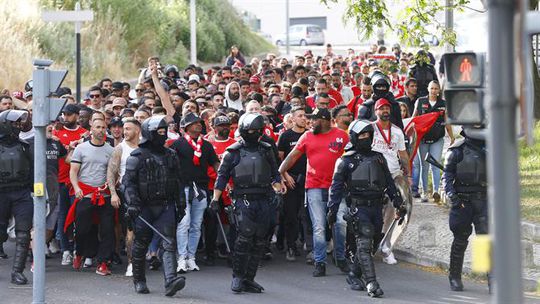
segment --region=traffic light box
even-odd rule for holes
[[[53,61],[44,59],[37,59],[32,62],[36,68],[33,72],[33,117],[33,125],[36,127],[46,127],[51,121],[55,121],[60,113],[66,102],[66,99],[56,98],[52,98],[51,96],[61,85],[67,74],[67,70],[51,70],[47,68],[53,63]]]
[[[443,94],[446,101],[448,121],[451,124],[469,125],[480,124],[484,122],[485,115],[483,102],[484,98],[485,70],[485,54],[469,52],[467,53],[447,53],[443,55],[443,60],[446,77],[446,87]]]

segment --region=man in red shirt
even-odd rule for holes
[[[74,197],[70,197],[69,192],[71,186],[69,178],[70,164],[66,162],[66,157],[70,156],[79,141],[88,131],[78,125],[79,114],[79,107],[73,104],[67,104],[62,111],[64,123],[60,130],[53,130],[53,136],[59,140],[60,142],[70,153],[65,157],[58,159],[58,172],[59,194],[59,210],[57,226],[57,233],[60,239],[61,249],[63,253],[61,265],[71,265],[73,257],[72,255],[73,247],[73,243],[69,241],[68,236],[63,229],[67,214]]]
[[[337,100],[334,95],[331,94],[329,90],[329,84],[323,79],[319,79],[316,84],[315,88],[316,92],[316,94],[306,97],[306,105],[307,105],[312,108],[316,108],[316,102],[319,96],[324,93],[328,94],[330,97],[330,102],[328,106],[329,109],[331,109],[339,104],[343,101],[340,94],[338,92],[340,100]]]
[[[358,110],[363,103],[365,101],[372,97],[371,96],[373,91],[371,84],[371,80],[369,77],[365,77],[362,79],[361,90],[361,94],[351,99],[347,104],[347,106],[351,112],[356,118],[358,115]]]
[[[214,130],[213,134],[206,138],[208,142],[212,145],[220,161],[227,148],[236,142],[233,138],[229,137],[231,124],[231,120],[224,114],[218,114],[212,121],[212,125]],[[204,263],[209,266],[213,266],[215,263],[215,256],[216,242],[218,234],[218,226],[216,215],[214,212],[205,212],[204,223],[205,221],[205,247],[206,255],[203,259]],[[215,182],[217,177],[217,173],[212,166],[208,166],[208,175],[210,179],[208,186],[209,191],[213,191]],[[220,201],[222,206],[229,206],[232,202],[229,196],[229,193],[226,189],[223,193]],[[220,248],[220,252],[224,252],[224,248]],[[225,217],[221,217],[222,223]],[[234,243],[230,239],[229,244]],[[217,214],[217,216],[221,216],[221,214]]]
[[[305,153],[307,157],[307,169],[305,186],[307,205],[312,222],[314,251],[315,269],[312,275],[316,277],[325,276],[326,272],[326,218],[329,189],[331,184],[336,160],[343,154],[344,148],[349,141],[348,134],[344,131],[331,126],[331,115],[328,109],[317,109],[310,115],[306,115],[311,120],[312,130],[303,134],[294,149],[287,155],[279,169],[280,174],[286,183],[292,183],[292,178],[287,172],[301,156]],[[336,252],[336,258],[338,266],[343,271],[348,270],[345,258],[344,247],[340,252]]]

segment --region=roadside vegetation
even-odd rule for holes
[[[540,223],[540,122],[538,122],[534,130],[534,145],[530,146],[526,146],[522,141],[520,144],[520,157],[519,161],[521,181],[521,203],[523,219],[537,223]]]

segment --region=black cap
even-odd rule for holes
[[[202,120],[200,117],[193,113],[189,112],[183,117],[180,123],[180,127],[183,128],[185,128],[192,124],[196,123],[197,122],[201,122]]]
[[[115,90],[123,90],[124,84],[121,82],[113,82],[112,85],[112,89]]]
[[[63,113],[70,115],[68,114],[79,114],[79,112],[80,108],[77,105],[73,104],[67,104],[67,106],[66,104],[62,110],[62,114]]]
[[[231,125],[231,121],[227,116],[223,115],[222,116],[218,116],[214,118],[213,123],[214,126],[225,125]]]
[[[320,119],[331,120],[331,114],[329,110],[325,108],[317,108],[310,114],[306,114],[306,117],[310,119]]]
[[[117,116],[112,118],[109,124],[109,127],[116,126],[123,126],[123,122],[121,117],[120,117]]]

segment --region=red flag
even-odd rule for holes
[[[433,112],[421,115],[414,117],[406,124],[405,131],[405,135],[409,138],[410,146],[410,151],[408,151],[410,156],[409,168],[412,168],[412,163],[414,158],[416,154],[420,143],[425,134],[429,131],[440,115],[441,115],[445,112]]]

